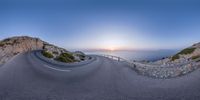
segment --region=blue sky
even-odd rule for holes
[[[177,49],[184,48],[193,44],[193,43],[200,42],[200,2],[193,0],[42,0],[0,0],[0,39],[13,36],[24,35],[39,37],[44,40],[71,50],[76,49]]]

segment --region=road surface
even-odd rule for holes
[[[0,100],[200,100],[200,70],[197,70],[187,75],[180,77],[169,79],[154,79],[139,75],[133,70],[129,68],[126,64],[109,59],[104,57],[98,56],[92,56],[97,59],[88,64],[80,66],[76,66],[75,68],[61,68],[58,66],[53,66],[40,60],[35,57],[30,55],[30,53],[24,53],[17,56],[4,65],[0,67]]]

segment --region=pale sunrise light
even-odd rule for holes
[[[107,47],[109,48],[105,48],[105,50],[112,51],[118,50],[116,48],[112,47]]]
[[[88,32],[89,33],[94,34],[96,34],[89,37],[91,38],[88,43],[94,47],[92,48],[102,49],[110,51],[120,50],[124,49],[128,49],[133,48],[133,44],[130,38],[132,38],[134,41],[133,37],[134,39],[137,35],[135,34],[138,32],[135,32],[128,27],[121,26],[120,24],[114,24],[114,22],[110,25],[106,25],[106,22],[104,25],[100,26],[93,27],[92,31],[89,27]],[[130,34],[134,34],[134,37],[132,35]],[[95,38],[94,40],[92,39]]]

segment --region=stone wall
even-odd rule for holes
[[[146,76],[157,78],[171,78],[179,76],[184,75],[191,72],[200,67],[200,62],[194,61],[188,61],[187,63],[183,64],[178,64],[167,66],[169,65],[156,65],[140,64],[136,64],[134,68],[138,73]]]

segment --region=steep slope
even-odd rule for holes
[[[154,63],[161,64],[166,63],[164,64],[171,63],[175,63],[173,64],[179,63],[183,63],[189,61],[196,60],[200,59],[200,43],[197,43],[189,47],[179,51],[178,53],[170,57],[160,60],[159,60]]]
[[[1,64],[4,63],[10,59],[14,56],[18,54],[19,53],[25,52],[29,51],[34,50],[42,49],[44,45],[44,42],[37,38],[32,38],[27,36],[23,36],[21,37],[14,37],[5,39],[1,41],[0,42],[0,62]]]
[[[78,60],[75,61],[77,61],[82,58],[75,54],[77,53],[74,53],[70,52],[64,49],[48,43],[38,38],[36,38],[25,36],[16,36],[18,37],[13,37],[5,39],[1,41],[0,42],[0,64],[2,64],[6,62],[12,58],[14,56],[20,53],[26,52],[34,50],[43,50],[52,54],[54,59],[55,58],[59,56],[59,55],[63,53],[67,53],[72,54],[72,56]]]
[[[170,60],[174,62],[182,62],[186,60],[194,60],[199,58],[200,56],[200,43],[196,43],[198,44],[194,44],[194,45],[182,50],[176,54],[177,55],[172,56]]]
[[[169,78],[176,77],[180,76],[185,75],[193,71],[194,71],[200,67],[200,43],[198,43],[191,46],[180,51],[176,54],[170,57],[160,60],[153,62],[146,63],[142,64],[137,64],[137,66],[135,68],[139,74],[141,74],[147,76],[158,78]]]

